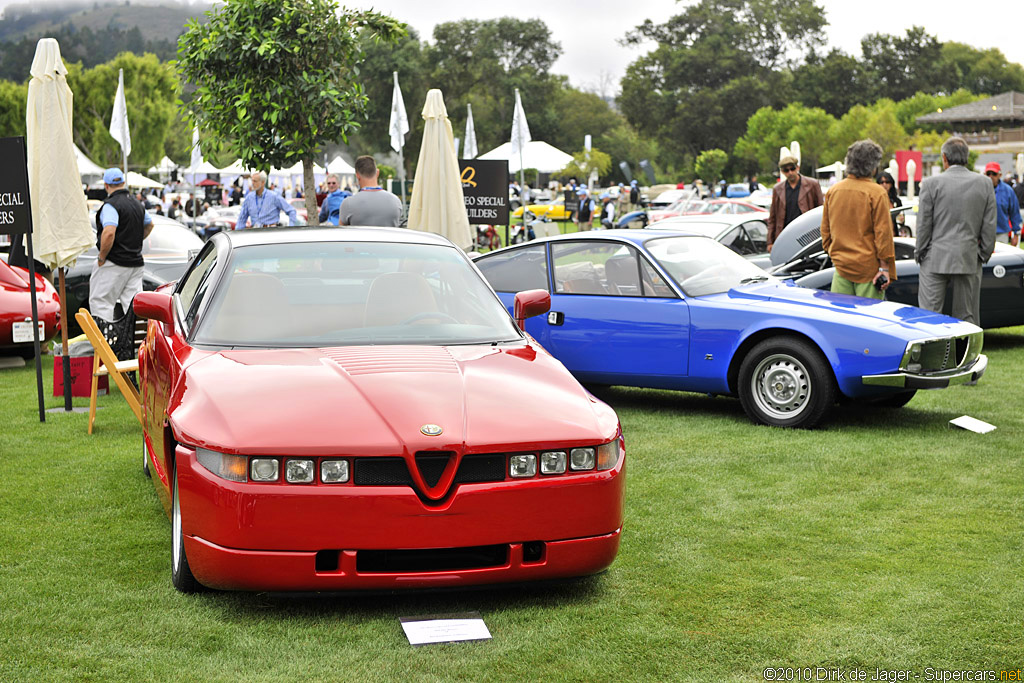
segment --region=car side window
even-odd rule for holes
[[[555,279],[555,292],[562,294],[581,294],[636,297],[642,295],[636,251],[623,243],[588,241],[553,243],[552,251]]]
[[[534,289],[548,289],[548,273],[546,253],[544,245],[537,245],[505,251],[476,260],[476,265],[494,290],[500,292],[516,292]]]
[[[735,252],[741,255],[750,252],[745,243],[745,235],[741,227],[737,226],[728,232],[718,240]]]
[[[767,225],[765,221],[759,220],[753,220],[743,224],[749,239],[752,244],[754,252],[759,254],[767,251]]]
[[[643,290],[644,297],[661,298],[679,298],[676,294],[652,265],[646,259],[640,258],[642,276]]]
[[[184,312],[186,325],[191,327],[195,319],[199,306],[207,291],[209,280],[209,276],[217,262],[216,255],[216,250],[213,245],[209,244],[193,266],[182,282],[177,293],[182,311]]]

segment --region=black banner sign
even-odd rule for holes
[[[15,234],[30,233],[32,230],[26,154],[25,137],[14,137],[0,138],[0,159],[6,160],[0,167],[0,234]]]
[[[489,160],[459,159],[465,204],[470,224],[508,225],[509,219],[508,164],[507,160]]]
[[[578,210],[579,206],[579,198],[574,189],[564,190],[564,204],[566,212],[574,212]]]

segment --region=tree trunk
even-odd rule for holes
[[[316,204],[316,187],[313,169],[314,163],[312,154],[302,157],[304,182],[303,193],[307,215],[307,225],[312,226],[319,226],[317,202]]]

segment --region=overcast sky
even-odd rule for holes
[[[424,40],[431,40],[435,23],[468,18],[493,18],[510,15],[542,19],[564,52],[554,66],[554,72],[567,75],[574,86],[600,91],[602,82],[613,95],[627,65],[650,48],[625,48],[616,41],[646,18],[661,22],[697,0],[584,0],[555,0],[551,2],[509,3],[460,0],[338,0],[343,5],[387,13],[413,26]],[[837,47],[859,58],[861,37],[869,33],[878,32],[901,35],[912,25],[923,25],[928,33],[943,41],[955,40],[983,49],[998,47],[1010,61],[1024,64],[1024,5],[1018,0],[973,4],[948,0],[817,0],[826,12],[828,48]],[[0,7],[10,4],[25,0],[0,0]],[[207,4],[209,0],[190,0],[195,4]]]
[[[466,18],[494,18],[511,14],[523,18],[539,18],[546,24],[556,42],[561,43],[563,54],[554,66],[554,71],[568,76],[574,86],[594,89],[608,74],[614,79],[613,93],[628,64],[648,50],[622,47],[616,41],[646,18],[659,21],[678,13],[694,1],[674,2],[670,0],[601,0],[516,3],[469,2],[465,0],[346,0],[344,4],[351,7],[372,8],[391,15],[415,27],[423,40],[431,40],[434,24]],[[860,38],[869,33],[901,34],[913,25],[923,25],[928,33],[943,41],[955,40],[983,49],[998,47],[1009,60],[1024,64],[1024,5],[1018,0],[973,5],[945,0],[818,0],[826,11],[828,47],[837,47],[860,58]]]

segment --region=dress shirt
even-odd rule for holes
[[[280,212],[284,211],[289,217],[291,225],[298,225],[296,209],[276,193],[264,188],[262,196],[258,196],[254,190],[245,196],[236,224],[235,230],[245,229],[247,219],[251,219],[254,227],[260,227],[280,224]]]

